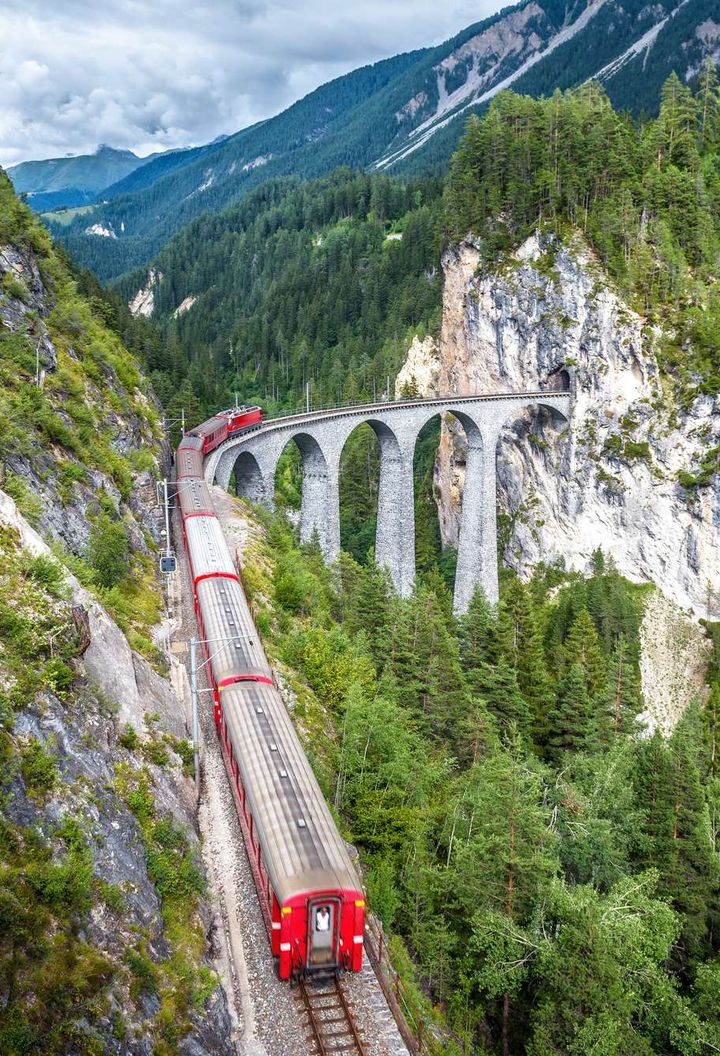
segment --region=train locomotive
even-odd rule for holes
[[[245,593],[226,543],[203,474],[203,457],[231,435],[258,426],[263,419],[258,407],[236,407],[220,413],[184,435],[176,454],[177,491],[196,614],[212,686],[216,727],[271,946],[281,979],[337,970],[358,971],[362,968],[365,900],[359,879],[289,718],[252,619]]]

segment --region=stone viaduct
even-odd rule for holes
[[[238,494],[253,501],[272,505],[277,463],[287,444],[294,439],[302,456],[303,475],[300,535],[307,542],[316,531],[326,561],[336,560],[340,550],[339,475],[341,454],[348,437],[362,423],[369,425],[378,437],[381,458],[377,519],[376,562],[387,567],[398,592],[405,596],[411,592],[415,573],[415,549],[413,460],[416,441],[421,428],[436,415],[450,412],[463,425],[468,446],[454,597],[455,611],[465,612],[478,583],[492,603],[498,600],[498,580],[496,517],[496,446],[502,428],[527,407],[547,407],[569,420],[571,397],[570,392],[542,391],[511,394],[437,398],[347,407],[271,419],[219,446],[204,463],[206,480],[227,489],[234,469]]]

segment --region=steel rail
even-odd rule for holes
[[[361,1038],[341,983],[337,976],[333,975],[319,983],[324,989],[316,989],[313,982],[302,978],[298,981],[297,992],[303,1006],[303,1011],[307,1014],[312,1034],[306,1040],[314,1043],[317,1049],[318,1056],[335,1056],[335,1054],[356,1054],[356,1056],[367,1056],[367,1051]],[[327,1030],[329,1026],[337,1029]]]
[[[566,397],[571,400],[571,393],[566,390],[531,390],[526,392],[486,393],[464,396],[449,396],[423,398],[410,401],[394,401],[383,403],[352,404],[307,412],[292,412],[265,419],[260,423],[243,430],[235,436],[231,436],[214,450],[219,451],[228,443],[290,427],[294,425],[341,417],[364,416],[370,412],[383,413],[396,410],[450,405],[455,406],[473,403],[478,401],[491,402],[499,402],[505,400],[524,400],[530,402],[537,402],[549,398]]]

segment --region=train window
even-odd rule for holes
[[[313,966],[325,966],[333,964],[336,958],[335,952],[337,927],[339,915],[339,904],[335,900],[328,902],[310,902],[308,927],[310,940],[308,954],[308,965]]]

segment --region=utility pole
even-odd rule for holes
[[[161,550],[160,559],[160,572],[169,575],[175,572],[177,567],[177,562],[171,546],[168,482],[165,478],[156,484],[156,499],[159,503],[159,488],[161,482],[163,491],[164,519],[165,526],[162,533],[165,537],[165,543],[164,554]],[[168,587],[168,606],[170,596]]]
[[[306,384],[306,413],[310,414],[310,383],[309,380]]]
[[[166,558],[170,559],[172,555],[171,552],[170,526],[169,521],[169,507],[168,484],[167,478],[163,478],[164,507],[166,542]]]
[[[167,434],[169,427],[175,424],[181,424],[181,433],[183,437],[185,434],[185,411],[182,407],[180,418],[170,418],[163,416],[162,422],[163,426],[163,431]]]
[[[199,733],[198,708],[198,696],[197,677],[196,654],[197,642],[194,638],[189,642],[190,652],[191,686],[192,724],[193,758],[196,796],[199,801],[200,787]]]

